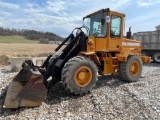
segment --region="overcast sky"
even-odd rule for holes
[[[155,26],[156,26],[160,25],[160,0],[0,0],[0,26],[4,27],[20,29],[31,29],[33,30],[53,32],[61,36],[65,37],[76,27],[78,27],[82,25],[82,17],[86,16],[88,14],[103,8],[109,8],[112,10],[120,12],[126,14],[126,25],[125,29],[127,32],[128,28],[128,27],[132,26],[132,32],[145,31],[151,31],[155,30]]]

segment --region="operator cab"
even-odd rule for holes
[[[120,37],[121,27],[121,21],[122,21],[120,16],[114,15],[112,15],[111,18],[109,12],[110,12],[109,8],[107,9],[103,9],[89,15],[88,15],[82,19],[84,20],[86,24],[84,25],[87,26],[89,29],[89,36],[100,37],[105,37],[107,36],[107,32],[109,32],[109,30],[107,30],[108,26],[107,23],[111,23],[110,34],[111,37]]]
[[[124,23],[124,19],[125,15],[124,14],[112,11],[111,12],[109,8],[105,9],[103,9],[96,12],[90,14],[83,18],[85,25],[86,26],[90,29],[89,30],[88,36],[93,38],[91,39],[96,42],[95,47],[96,51],[117,51],[118,49],[118,52],[120,47],[121,47],[123,39],[123,33]]]

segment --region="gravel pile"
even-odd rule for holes
[[[122,81],[116,76],[99,76],[99,80],[96,87],[89,93],[82,96],[75,96],[70,94],[66,91],[61,83],[58,83],[51,89],[47,98],[40,107],[32,108],[22,108],[11,110],[13,109],[4,109],[0,108],[0,119],[9,120],[18,120],[16,119],[22,120],[26,120],[30,119],[37,120],[65,119],[87,119],[85,120],[92,119],[120,119],[118,120],[131,119],[139,120],[143,119],[145,120],[147,119],[160,120],[160,64],[155,63],[151,63],[143,66],[143,71],[142,76],[138,82],[131,83],[127,83]],[[1,107],[5,97],[7,86],[12,79],[17,73],[11,72],[9,67],[0,68],[0,89],[1,93],[0,98],[0,105]]]

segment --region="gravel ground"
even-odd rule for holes
[[[98,120],[103,119],[107,120],[110,119],[123,120],[127,119],[142,120],[160,120],[160,64],[155,63],[151,63],[143,66],[143,71],[142,76],[138,82],[131,83],[127,83],[122,81],[116,76],[99,76],[99,80],[96,87],[89,93],[82,96],[75,96],[70,94],[66,91],[61,83],[58,83],[51,89],[47,98],[40,107],[30,108],[8,109],[4,109],[0,108],[0,119],[9,120],[29,120],[27,119],[34,120],[40,120],[63,119],[78,119],[76,120],[82,119],[86,120],[90,119],[94,119]],[[0,89],[1,93],[0,98],[0,106],[2,106],[4,100],[7,87],[8,84],[17,73],[10,72],[10,66],[5,67],[0,67]]]

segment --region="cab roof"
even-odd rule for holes
[[[102,12],[108,12],[117,13],[125,17],[125,14],[114,11],[112,11],[108,8],[104,9],[101,9],[90,14],[83,18],[84,19],[89,17],[95,14]]]

